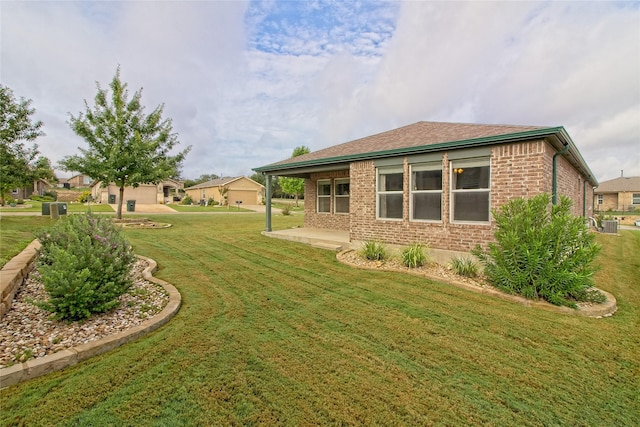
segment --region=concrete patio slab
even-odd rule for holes
[[[337,251],[352,248],[348,231],[310,228],[294,228],[292,229],[278,230],[269,232],[263,231],[262,234],[269,237],[298,242],[308,244],[319,248]]]

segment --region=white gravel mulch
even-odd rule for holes
[[[33,358],[37,358],[121,332],[138,325],[161,311],[168,304],[169,296],[162,286],[142,279],[142,272],[147,266],[147,262],[139,259],[135,264],[132,272],[134,280],[128,291],[120,297],[120,306],[109,312],[93,316],[87,320],[72,322],[53,320],[51,313],[35,305],[30,301],[44,301],[47,295],[43,285],[38,279],[38,272],[34,269],[15,295],[11,309],[0,318],[0,369]]]

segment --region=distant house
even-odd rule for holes
[[[265,187],[247,177],[242,176],[238,177],[228,177],[211,180],[185,189],[185,193],[196,203],[202,200],[206,201],[212,199],[222,205],[233,205],[240,201],[246,205],[255,205],[262,204],[265,194]]]
[[[68,179],[67,182],[71,188],[77,188],[90,187],[93,182],[92,178],[86,175],[82,174],[78,174]]]
[[[564,127],[550,127],[419,122],[413,124],[253,169],[266,175],[268,189],[273,175],[305,178],[305,228],[347,231],[351,244],[373,240],[402,245],[420,242],[437,249],[467,252],[479,244],[483,245],[493,240],[496,225],[490,212],[513,198],[533,196],[545,192],[557,196],[564,195],[572,199],[574,215],[592,216],[593,187],[599,184]],[[266,231],[271,232],[271,216],[266,214]],[[269,193],[266,201],[269,214],[271,202]]]
[[[596,210],[601,211],[613,210],[614,211],[629,211],[640,210],[640,176],[638,177],[621,177],[602,182],[594,191],[594,205]]]
[[[168,179],[158,184],[141,184],[137,187],[125,187],[123,204],[128,200],[134,200],[139,204],[158,204],[169,203],[174,196],[178,196],[179,192],[184,186],[183,182],[171,179]],[[112,183],[107,186],[103,187],[102,182],[98,181],[93,183],[91,187],[92,199],[98,203],[102,203],[117,204],[119,197],[119,187]]]
[[[11,196],[15,199],[26,199],[35,194],[41,196],[50,188],[51,188],[51,184],[47,181],[43,179],[38,179],[33,182],[33,186],[13,189],[11,192]]]

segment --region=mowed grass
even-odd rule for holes
[[[358,270],[337,263],[333,252],[261,236],[264,215],[179,215],[153,216],[157,221],[173,223],[173,228],[158,230],[125,230],[137,253],[157,259],[160,269],[157,276],[174,284],[183,296],[183,307],[170,323],[147,337],[67,369],[0,391],[1,425],[127,425],[190,426],[245,425],[514,425],[631,426],[640,424],[639,374],[640,232],[622,232],[622,237],[598,236],[604,247],[600,260],[599,286],[616,294],[620,311],[610,318],[593,319],[539,310],[400,273]],[[302,225],[301,216],[274,216],[274,229]]]
[[[60,202],[67,204],[67,212],[72,213],[84,213],[89,211],[102,213],[109,212],[114,212],[110,205],[106,204],[92,204],[88,205],[83,203]],[[26,212],[31,213],[37,212],[42,213],[42,202],[36,201],[28,201],[23,205],[18,205],[14,207],[7,205],[0,207],[0,213],[24,213]]]

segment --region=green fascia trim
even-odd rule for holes
[[[561,126],[486,137],[413,147],[408,147],[396,149],[325,158],[284,164],[273,164],[251,169],[260,173],[271,173],[275,174],[279,171],[315,166],[366,160],[374,160],[380,158],[443,151],[451,149],[471,148],[475,147],[542,138],[556,135],[560,139],[566,141],[570,147],[570,151],[577,160],[582,171],[594,185],[597,185],[597,180],[578,151],[575,145],[564,128]]]

